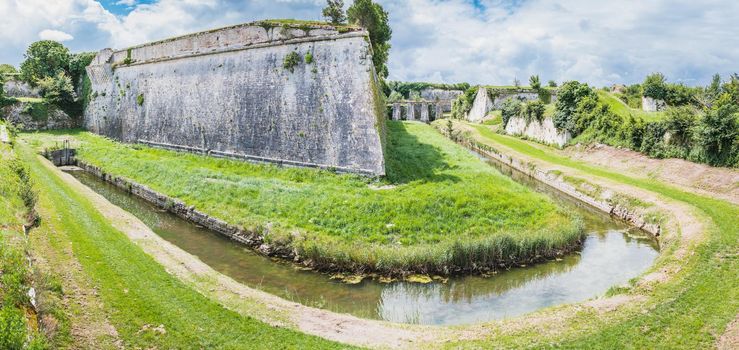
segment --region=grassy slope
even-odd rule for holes
[[[664,118],[664,112],[646,112],[639,109],[635,109],[628,106],[615,96],[608,92],[601,90],[597,91],[600,100],[610,107],[611,111],[627,119],[630,114],[636,117],[641,117],[645,121],[657,121]]]
[[[310,257],[331,256],[381,267],[423,263],[430,260],[437,265],[449,264],[456,259],[475,259],[444,254],[456,241],[491,240],[498,239],[521,246],[513,253],[519,257],[568,246],[580,237],[578,223],[563,213],[548,199],[512,181],[439,134],[426,124],[397,122],[388,124],[387,181],[372,185],[392,185],[397,187],[383,190],[372,189],[367,178],[306,169],[287,169],[123,145],[86,133],[75,135],[87,145],[80,148],[79,157],[113,174],[122,175],[191,204],[208,213],[244,227],[259,227],[271,221],[272,240],[279,240],[298,229],[309,239],[296,242]],[[47,138],[44,133],[30,138]],[[419,247],[412,253],[403,251]]]
[[[115,230],[95,209],[89,201],[64,185],[63,181],[43,167],[29,147],[21,147],[20,152],[23,160],[30,165],[41,193],[40,204],[49,215],[43,219],[51,222],[62,239],[71,241],[74,253],[86,272],[99,288],[99,292],[110,314],[110,319],[127,348],[241,348],[245,349],[260,348],[345,348],[337,344],[289,330],[276,328],[228,310],[193,290],[169,274],[123,234]],[[162,324],[167,332],[163,334],[150,330],[142,330],[146,324],[155,327]]]
[[[696,248],[696,254],[682,262],[683,268],[676,280],[654,292],[655,307],[647,313],[634,315],[625,321],[605,325],[594,333],[581,334],[562,343],[565,347],[584,348],[705,348],[712,347],[716,337],[722,334],[728,322],[735,318],[739,309],[739,280],[736,275],[739,270],[739,260],[735,258],[739,243],[739,227],[735,224],[739,214],[739,208],[727,202],[689,193],[655,180],[643,178],[635,178],[554,154],[542,146],[536,146],[518,139],[497,134],[481,125],[477,129],[488,143],[501,144],[525,155],[540,159],[549,163],[569,167],[594,175],[648,190],[692,205],[710,218],[713,224],[708,227],[708,242]]]

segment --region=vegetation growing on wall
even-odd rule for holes
[[[452,103],[452,110],[451,114],[452,118],[459,119],[464,119],[467,114],[471,109],[474,103],[475,98],[477,93],[479,89],[479,86],[474,86],[466,89],[463,94],[459,95]]]
[[[283,68],[290,71],[292,74],[294,71],[295,67],[296,67],[301,63],[302,59],[302,58],[297,52],[293,51],[292,51],[284,57],[283,62]]]

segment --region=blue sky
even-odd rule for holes
[[[392,48],[389,62],[390,78],[396,80],[498,84],[510,84],[515,78],[524,81],[532,74],[539,74],[544,81],[552,79],[559,82],[575,79],[599,86],[640,81],[649,73],[659,71],[667,75],[668,79],[693,85],[707,83],[714,72],[726,76],[739,70],[739,2],[723,0],[688,1],[684,0],[614,1],[568,0],[561,1],[521,0],[378,0],[389,12],[393,31]],[[0,27],[0,63],[20,64],[27,45],[38,39],[60,40],[74,51],[95,51],[107,47],[118,48],[210,28],[268,18],[319,19],[324,0],[0,0],[0,13],[4,14]]]

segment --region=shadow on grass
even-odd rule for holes
[[[386,172],[388,180],[395,184],[402,184],[420,180],[432,182],[439,182],[446,181],[459,182],[459,178],[453,175],[440,173],[440,170],[451,168],[451,166],[437,147],[424,142],[408,131],[406,125],[401,122],[389,121],[387,125]]]

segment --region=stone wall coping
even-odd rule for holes
[[[120,62],[109,62],[97,65],[93,64],[87,67],[97,66],[101,66],[112,63],[113,68],[122,68],[163,62],[181,59],[211,55],[248,50],[303,43],[308,42],[328,41],[348,38],[363,37],[368,37],[367,31],[353,32],[346,33],[305,37],[273,41],[242,46],[236,46],[219,49],[214,49],[204,52],[188,52],[181,55],[173,56],[168,56],[142,61],[133,61],[127,64]],[[110,58],[115,57],[115,54],[127,51],[128,49],[111,52]]]

